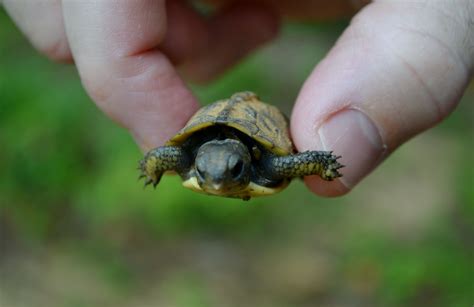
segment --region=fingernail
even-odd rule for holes
[[[380,133],[372,121],[363,113],[357,110],[352,109],[348,109],[335,114],[322,124],[318,132],[324,149],[333,151],[335,155],[341,155],[340,161],[345,167],[341,169],[342,177],[338,179],[347,187],[351,188],[356,184],[379,164],[386,151],[386,147],[383,142]]]

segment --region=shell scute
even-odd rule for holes
[[[251,92],[242,92],[233,95],[228,100],[220,100],[201,109],[192,117],[184,128],[174,137],[168,143],[168,145],[177,145],[181,144],[191,135],[197,131],[215,125],[223,125],[232,127],[246,134],[272,153],[279,155],[285,155],[295,152],[290,138],[288,128],[288,123],[284,115],[274,106],[261,102],[257,95]]]

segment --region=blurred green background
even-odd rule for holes
[[[301,181],[294,181],[288,189],[275,196],[245,202],[198,195],[182,188],[178,177],[165,177],[156,190],[143,188],[137,180],[136,166],[141,154],[128,134],[100,113],[84,92],[73,66],[52,63],[34,51],[4,13],[0,13],[0,307],[41,306],[81,307],[86,306],[275,306],[471,306],[474,302],[473,269],[474,241],[473,127],[474,85],[470,86],[456,112],[439,126],[405,145],[349,195],[336,199],[323,199],[310,194]],[[243,89],[253,90],[289,113],[300,86],[313,67],[324,55],[344,28],[346,23],[323,24],[293,24],[285,26],[279,39],[252,56],[212,85],[192,88],[201,101],[211,102]]]

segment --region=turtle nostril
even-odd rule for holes
[[[243,170],[243,164],[242,160],[240,160],[232,167],[231,172],[233,178],[237,178],[242,174]]]

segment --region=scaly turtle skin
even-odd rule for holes
[[[318,174],[322,179],[330,181],[342,175],[337,170],[344,166],[337,162],[338,157],[327,151],[308,151],[296,153],[290,139],[287,120],[276,107],[261,102],[255,94],[250,92],[242,92],[233,95],[230,99],[218,101],[200,109],[189,121],[186,126],[164,145],[148,152],[140,162],[141,177],[146,177],[145,185],[152,184],[156,186],[165,171],[175,171],[182,177],[184,186],[199,192],[215,195],[240,198],[247,200],[251,197],[273,194],[285,188],[292,178]]]

